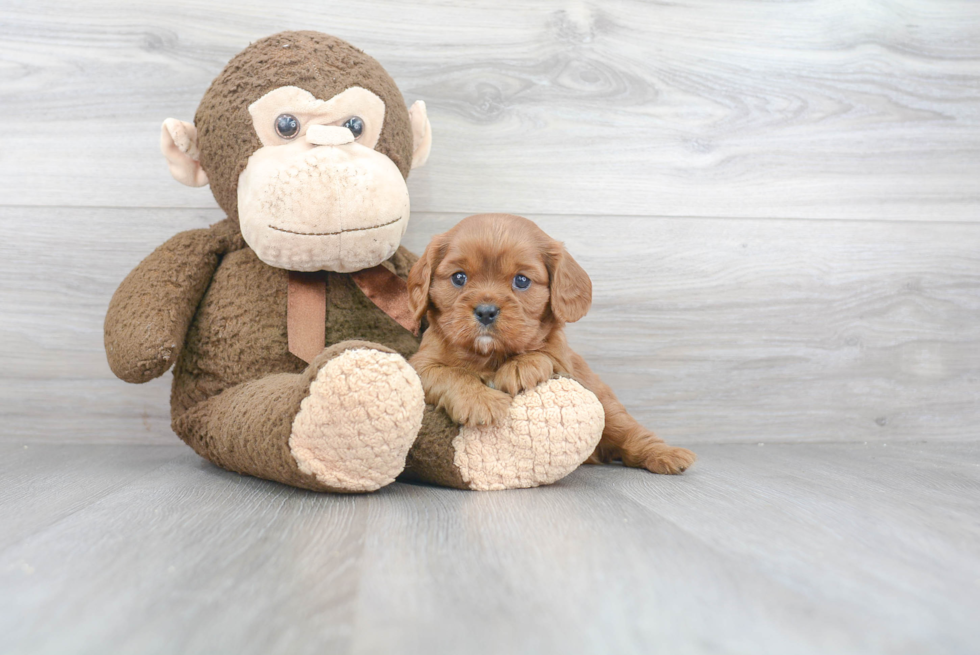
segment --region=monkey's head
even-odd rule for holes
[[[410,206],[406,179],[410,169],[425,164],[431,144],[431,131],[423,102],[416,102],[409,111],[395,83],[377,61],[342,40],[318,32],[283,32],[256,42],[234,57],[207,90],[197,111],[194,125],[170,118],[163,124],[160,145],[176,180],[192,186],[210,185],[215,199],[230,218],[238,221],[245,241],[266,264],[291,270],[352,272],[377,265],[395,253],[408,223]]]

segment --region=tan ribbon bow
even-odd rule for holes
[[[322,271],[309,273],[290,271],[288,285],[287,330],[289,352],[308,363],[325,348],[326,296],[327,273]],[[417,335],[419,327],[409,306],[407,283],[383,265],[377,266],[350,274],[356,285],[373,303],[404,328]]]

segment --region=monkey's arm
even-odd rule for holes
[[[169,369],[183,345],[189,324],[223,255],[245,245],[235,225],[227,219],[207,229],[191,230],[177,234],[144,259],[122,282],[112,297],[104,323],[104,340],[108,362],[113,373],[127,382],[143,383],[159,376]]]

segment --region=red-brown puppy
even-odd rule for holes
[[[591,280],[565,249],[527,218],[504,214],[485,214],[467,217],[448,232],[435,236],[407,278],[410,300],[417,321],[427,314],[429,324],[418,352],[410,361],[420,375],[428,402],[444,408],[453,419],[465,425],[491,424],[505,418],[513,396],[557,374],[573,377],[598,397],[605,411],[605,425],[601,440],[588,463],[598,463],[621,459],[625,465],[668,474],[682,473],[697,457],[686,449],[669,446],[631,417],[609,387],[592,372],[582,358],[567,347],[563,324],[581,319],[591,306]]]

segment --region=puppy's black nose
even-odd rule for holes
[[[479,322],[484,326],[489,326],[495,321],[499,314],[499,307],[495,305],[485,304],[481,304],[474,309],[474,314]]]

